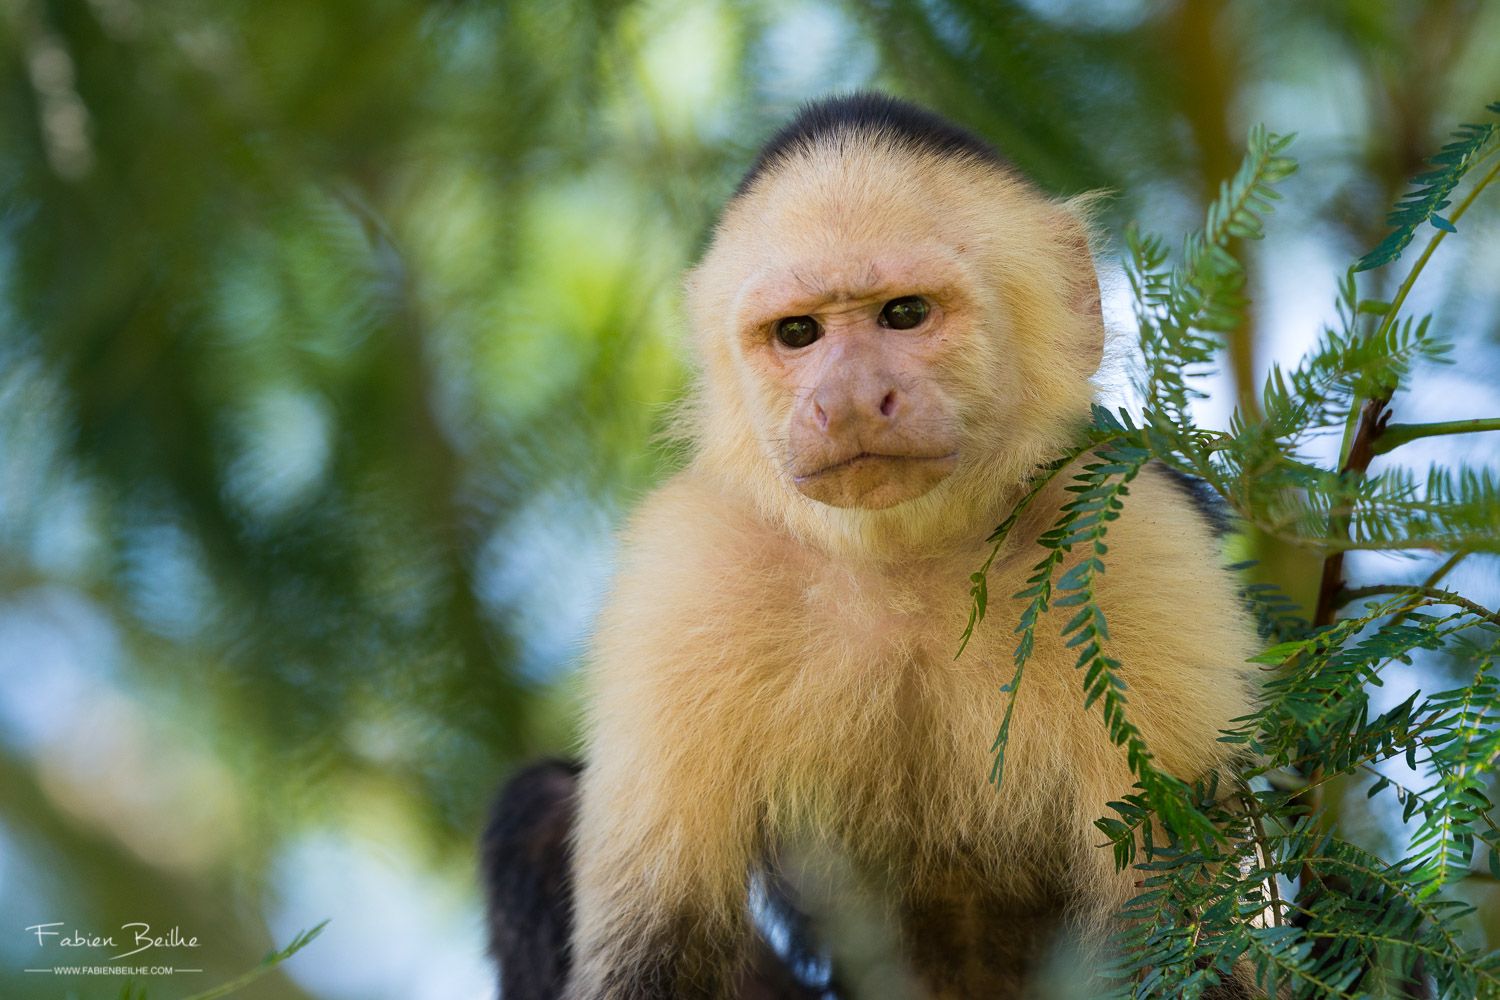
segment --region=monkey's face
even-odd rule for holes
[[[1103,334],[1084,226],[1068,212],[995,167],[897,150],[857,137],[791,155],[730,202],[707,254],[687,279],[688,304],[700,366],[698,390],[689,406],[701,464],[801,537],[850,552],[892,555],[921,551],[989,529],[1036,465],[1053,457],[1086,417]]]
[[[772,428],[772,443],[786,478],[802,495],[837,508],[886,509],[928,493],[958,467],[962,451],[957,410],[939,375],[942,358],[955,340],[954,314],[966,307],[962,275],[936,248],[918,254],[885,247],[873,254],[840,252],[836,257],[772,266],[746,285],[738,318],[745,355],[780,427]]]

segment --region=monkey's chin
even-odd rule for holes
[[[834,507],[873,510],[886,509],[925,495],[953,472],[958,462],[957,453],[933,457],[899,456],[864,454],[808,474],[795,476],[793,481],[800,492],[811,499]]]

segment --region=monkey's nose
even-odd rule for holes
[[[836,392],[819,391],[810,400],[814,423],[820,432],[830,435],[844,434],[861,427],[873,429],[889,425],[896,417],[900,408],[901,398],[896,388],[876,385],[848,391]]]

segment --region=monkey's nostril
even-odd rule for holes
[[[890,417],[895,409],[896,403],[896,394],[895,390],[891,390],[885,396],[880,405],[880,413],[886,417]]]
[[[819,427],[822,430],[827,430],[828,424],[828,418],[826,413],[819,403],[814,400],[814,405],[815,417]]]

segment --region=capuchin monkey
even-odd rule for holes
[[[859,972],[832,941],[835,968],[856,994],[962,999],[1024,996],[1056,947],[1096,948],[1143,875],[1117,869],[1094,823],[1136,783],[1054,628],[1043,626],[1013,709],[1003,786],[986,782],[1021,603],[999,597],[1021,591],[1040,553],[1034,543],[1068,497],[1065,476],[1028,508],[989,571],[989,616],[955,660],[970,607],[969,579],[1038,467],[1058,457],[1088,419],[1105,336],[1083,207],[1046,198],[978,138],[923,110],[884,96],[860,95],[813,103],[769,141],[733,196],[685,289],[697,379],[683,418],[695,449],[689,465],[648,498],[626,528],[619,572],[588,658],[584,768],[548,764],[520,775],[499,801],[486,844],[494,947],[507,1000],[820,996],[842,988],[774,955],[758,929],[788,894],[752,892],[756,886],[855,886],[887,936],[881,954],[898,971],[856,991]],[[1109,560],[1095,588],[1130,695],[1128,711],[1161,768],[1187,781],[1227,775],[1237,750],[1218,737],[1253,706],[1254,633],[1219,558],[1214,527],[1166,471],[1148,466],[1109,532]],[[816,939],[840,897],[829,889],[808,923],[786,915],[779,925]]]

